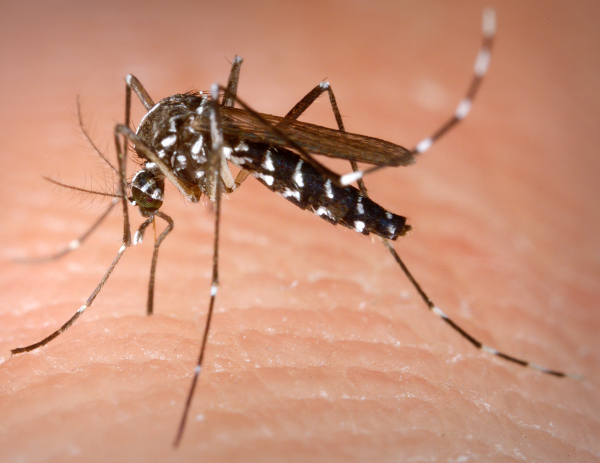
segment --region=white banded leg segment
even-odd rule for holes
[[[340,184],[343,186],[347,186],[355,182],[363,177],[364,173],[363,171],[355,171],[341,176],[340,179]]]
[[[430,305],[432,303],[424,298],[425,301],[429,306],[431,311],[443,320],[473,345],[477,348],[491,355],[499,357],[503,359],[522,366],[531,368],[544,373],[559,377],[569,377],[575,379],[581,379],[581,377],[574,375],[569,375],[565,373],[549,369],[512,356],[508,355],[482,343],[476,339],[464,330],[452,320],[440,309],[435,305]],[[414,280],[409,277],[411,282]]]
[[[533,363],[529,363],[528,366],[531,368],[546,374],[548,374],[561,377],[566,377],[572,379],[578,380],[582,380],[586,378],[582,375],[572,374],[561,373],[559,372],[555,372],[544,367]]]
[[[122,201],[119,197],[115,197],[111,203],[97,220],[79,238],[71,240],[65,248],[53,254],[47,256],[36,258],[30,258],[16,259],[17,261],[27,263],[38,263],[56,260],[73,251],[79,248],[84,242],[101,224],[117,204],[118,204]],[[80,191],[97,194],[103,194],[91,190],[81,189],[49,179],[53,183],[76,191]]]
[[[479,77],[483,77],[487,72],[490,63],[491,53],[488,47],[480,50],[476,59],[474,70],[474,74]]]
[[[433,306],[433,308],[431,308],[432,312],[442,319],[448,319],[448,316],[440,309],[436,306]]]
[[[78,239],[74,239],[76,240],[73,240],[68,244],[67,249],[70,251],[77,249],[81,244],[81,241]]]
[[[429,150],[433,144],[433,141],[431,137],[429,137],[422,140],[422,141],[417,144],[414,150],[415,152],[420,154],[425,152]]]
[[[471,109],[472,105],[472,103],[471,99],[467,98],[465,98],[460,102],[455,111],[455,117],[457,120],[461,120],[465,118],[469,113]]]
[[[449,120],[442,125],[430,136],[422,140],[413,148],[412,153],[417,154],[424,153],[430,149],[434,143],[466,117],[470,112],[474,98],[478,90],[482,80],[489,67],[491,55],[491,46],[495,33],[495,14],[493,9],[488,8],[484,12],[482,26],[484,41],[476,57],[473,74],[471,81],[465,96],[460,102]],[[357,181],[362,178],[367,174],[386,167],[385,165],[379,165],[362,171],[358,171],[346,174],[340,177],[340,181],[341,185],[345,186]]]
[[[85,304],[80,307],[70,319],[57,330],[50,335],[38,342],[31,345],[10,350],[12,355],[30,351],[36,349],[45,345],[68,329],[83,313],[93,302],[95,298],[102,288],[111,274],[127,247],[124,243],[119,250],[115,258],[100,282],[87,300]]]
[[[495,10],[491,7],[485,8],[483,13],[482,32],[486,39],[491,39],[495,35],[496,29],[496,19]]]
[[[481,348],[484,351],[492,355],[497,355],[498,353],[498,351],[497,350],[486,345],[482,345]]]
[[[210,331],[211,322],[218,288],[218,265],[219,231],[221,208],[222,178],[220,178],[221,170],[221,163],[225,161],[223,150],[223,133],[221,123],[221,116],[218,98],[218,85],[214,84],[211,86],[210,115],[211,155],[208,162],[216,166],[214,198],[215,211],[212,278],[211,287],[211,293],[207,315],[198,358],[193,377],[175,439],[173,445],[178,447],[182,439],[194,392],[200,376],[206,347]],[[236,81],[241,63],[241,58],[236,58],[228,82]],[[230,98],[232,106],[235,96],[231,94]]]

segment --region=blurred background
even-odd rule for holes
[[[193,421],[181,451],[174,456],[169,447],[188,383],[207,300],[212,224],[210,210],[186,204],[172,188],[167,211],[176,221],[174,234],[161,250],[157,292],[159,315],[150,321],[143,318],[149,253],[127,257],[84,320],[40,353],[10,359],[10,349],[39,339],[68,319],[95,286],[120,245],[120,213],[72,260],[41,266],[18,266],[10,259],[53,252],[85,230],[101,212],[101,202],[54,187],[40,177],[48,175],[74,185],[111,189],[111,177],[103,172],[78,127],[76,98],[80,99],[83,122],[100,148],[113,160],[112,129],[123,121],[126,74],[136,74],[155,101],[174,93],[225,83],[235,53],[244,57],[238,94],[258,111],[282,116],[322,79],[330,81],[348,130],[411,147],[443,122],[463,96],[481,40],[482,1],[333,1],[275,2],[18,1],[4,0],[0,6],[0,237],[1,250],[0,303],[0,459],[7,461],[104,461],[163,461],[168,458],[249,461],[313,461],[499,460],[597,461],[600,451],[598,420],[598,314],[600,267],[600,156],[600,7],[597,2],[496,1],[498,32],[489,73],[468,119],[411,168],[379,173],[367,182],[373,197],[384,206],[408,217],[416,232],[398,246],[420,281],[451,315],[485,342],[552,367],[585,374],[589,382],[560,382],[482,357],[429,315],[382,249],[294,208],[251,180],[225,204],[222,265],[221,322],[215,321],[215,354],[195,414],[208,418]],[[276,325],[276,333],[315,341],[308,349],[284,343],[294,355],[274,366],[271,380],[259,377],[267,392],[255,400],[241,372],[270,359],[279,344],[265,347],[263,334]],[[302,119],[334,127],[329,104],[322,98]],[[336,338],[367,337],[356,351],[334,344]],[[320,366],[335,351],[323,378],[302,363]],[[245,402],[229,415],[218,414],[242,398]],[[134,124],[143,116],[142,105],[134,102]],[[348,372],[358,364],[366,373],[356,379]],[[367,395],[368,403],[341,398]],[[354,380],[351,390],[335,388]],[[245,364],[244,355],[261,357]]]

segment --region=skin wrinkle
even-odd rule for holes
[[[164,210],[176,223],[159,254],[155,316],[144,316],[152,237],[149,229],[142,244],[127,252],[95,302],[71,328],[40,351],[10,358],[10,349],[40,339],[72,315],[92,291],[120,247],[121,215],[116,210],[82,248],[60,261],[30,266],[8,262],[15,257],[42,255],[65,246],[101,214],[101,207],[68,199],[73,195],[40,179],[58,171],[60,180],[74,185],[108,183],[77,127],[76,96],[80,95],[84,121],[96,120],[93,139],[115,163],[111,129],[123,118],[124,76],[134,72],[155,100],[176,92],[225,82],[235,52],[245,57],[238,94],[258,110],[282,116],[326,75],[331,83],[348,130],[406,145],[417,143],[454,110],[464,91],[480,41],[481,4],[388,4],[336,7],[320,1],[317,11],[288,4],[221,7],[219,3],[187,6],[185,18],[165,5],[122,5],[117,15],[128,26],[109,28],[98,20],[114,13],[107,4],[66,4],[63,12],[39,2],[33,14],[14,4],[10,18],[27,18],[27,25],[3,22],[0,33],[11,46],[0,75],[2,160],[2,245],[0,325],[0,460],[57,461],[236,461],[409,461],[599,461],[598,322],[593,310],[598,304],[598,212],[592,205],[598,196],[598,105],[594,71],[599,65],[588,44],[599,42],[595,6],[573,5],[567,14],[551,4],[498,2],[498,34],[488,75],[466,121],[408,168],[393,169],[365,178],[373,200],[408,219],[415,230],[394,245],[438,307],[487,345],[546,366],[587,375],[585,382],[556,379],[512,365],[475,350],[426,309],[382,245],[299,210],[249,178],[223,205],[221,278],[207,359],[180,450],[175,454],[170,447],[190,382],[208,301],[213,223],[211,206],[189,204],[167,184]],[[324,98],[302,120],[332,126],[335,122]],[[146,25],[160,23],[173,34],[155,35]],[[144,112],[136,100],[132,119],[139,121]],[[348,173],[347,163],[335,164],[335,172]],[[180,18],[176,31],[169,21]]]

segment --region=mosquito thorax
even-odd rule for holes
[[[178,94],[165,98],[157,103],[142,119],[138,128],[137,133],[172,171],[178,177],[192,188],[200,189],[202,193],[207,194],[204,187],[205,165],[209,156],[210,142],[208,134],[196,129],[198,119],[207,118],[209,99],[197,91],[184,94]],[[136,149],[138,156],[147,161],[146,157],[140,150]]]

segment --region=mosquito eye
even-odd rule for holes
[[[132,180],[131,187],[132,196],[137,206],[138,205],[143,216],[148,216],[160,209],[163,202],[164,180],[156,177],[146,171],[141,170],[137,173]]]

